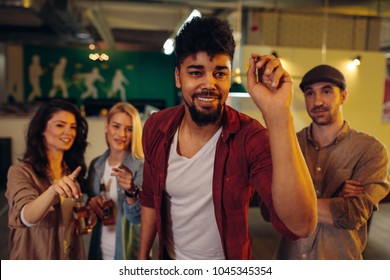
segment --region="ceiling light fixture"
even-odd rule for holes
[[[174,37],[178,34],[179,34],[181,30],[186,23],[190,21],[195,17],[202,17],[202,15],[198,10],[194,9],[191,13],[183,22],[179,27],[180,28],[176,28],[174,33],[166,40],[163,46],[163,50],[164,54],[169,55],[173,53],[175,46],[175,42]]]
[[[356,69],[361,63],[361,56],[359,55],[357,55],[349,61],[348,66],[348,67],[351,71]]]
[[[361,57],[362,56],[358,55],[354,57],[353,62],[356,66],[359,66],[361,63]]]
[[[103,53],[102,54],[96,53],[90,53],[89,55],[89,59],[90,59],[94,61],[98,61],[96,60],[103,61],[107,61],[109,60],[109,56],[107,54]]]
[[[168,38],[165,42],[163,46],[164,54],[169,55],[173,53],[175,46],[175,40],[172,38]]]

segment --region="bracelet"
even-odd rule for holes
[[[136,185],[134,189],[132,187],[130,191],[125,190],[125,193],[126,197],[133,198],[138,198],[139,194],[139,189]]]

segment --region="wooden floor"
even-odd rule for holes
[[[364,254],[365,259],[374,260],[390,260],[390,203],[382,203],[380,207],[379,211],[375,212],[372,221],[368,245]],[[251,207],[249,210],[249,226],[252,237],[253,253],[253,259],[273,259],[273,255],[278,242],[278,236],[270,224],[263,221],[260,215],[259,209],[256,207]],[[8,205],[4,195],[4,189],[0,189],[0,259],[5,260],[9,259],[8,237],[8,228],[7,224],[8,216]]]

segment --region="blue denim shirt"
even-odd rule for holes
[[[115,259],[126,259],[124,258],[130,254],[124,250],[128,247],[124,242],[124,237],[122,234],[123,218],[124,216],[129,224],[140,226],[140,217],[141,213],[139,201],[131,205],[127,204],[125,193],[123,188],[117,185],[118,199],[118,206],[116,218],[116,224]],[[88,193],[90,197],[99,195],[99,180],[103,177],[105,164],[110,151],[108,149],[104,154],[92,160],[89,167],[87,182],[88,188]],[[143,172],[143,159],[136,159],[129,153],[127,153],[122,163],[128,167],[132,171],[134,179],[134,184],[141,187]],[[88,259],[102,259],[100,244],[102,228],[102,224],[100,219],[93,229],[92,234],[89,251]]]

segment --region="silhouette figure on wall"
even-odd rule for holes
[[[68,98],[68,93],[66,84],[64,80],[64,76],[65,68],[67,63],[67,59],[65,57],[61,57],[59,60],[58,64],[54,67],[53,74],[52,83],[52,87],[49,93],[49,97],[51,98],[55,97],[56,93],[59,91],[61,91],[63,99],[64,98]]]
[[[127,100],[126,95],[126,91],[124,86],[123,83],[125,84],[129,84],[129,82],[123,74],[122,70],[118,69],[115,72],[115,74],[112,80],[112,87],[108,97],[111,98],[116,97],[118,90],[120,95],[121,101],[126,102]]]
[[[97,89],[94,84],[97,81],[105,82],[105,79],[101,76],[98,67],[93,67],[90,73],[82,73],[77,75],[77,77],[84,79],[84,84],[87,89],[86,90],[81,96],[81,99],[86,99],[86,98],[91,96],[94,100],[98,98],[98,93]]]
[[[42,92],[40,83],[40,79],[44,72],[40,64],[40,56],[38,55],[33,55],[32,58],[31,65],[30,63],[28,75],[30,84],[32,88],[32,90],[29,95],[28,97],[28,101],[32,101],[36,98],[38,98],[42,96]]]

